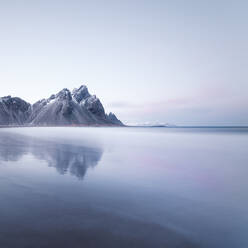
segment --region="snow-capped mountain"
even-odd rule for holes
[[[27,122],[28,119],[31,113],[31,104],[30,104],[23,100],[17,97],[5,96],[7,97],[4,97],[0,98],[0,125],[22,125]]]
[[[71,91],[67,89],[63,89],[55,95],[51,95],[49,98],[40,100],[32,105],[19,98],[13,98],[10,96],[0,98],[0,125],[21,125],[44,126],[82,125],[112,125],[123,126],[122,122],[112,113],[106,114],[103,106],[100,101],[95,95],[91,95],[85,85],[83,85],[78,88]]]

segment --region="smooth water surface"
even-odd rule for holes
[[[152,247],[173,247],[248,248],[248,128],[199,129],[161,128],[11,128],[7,129],[1,128],[0,133],[0,247],[6,248],[49,247],[68,247],[72,248],[91,247],[123,247],[127,248]]]

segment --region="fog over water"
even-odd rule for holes
[[[0,247],[73,247],[212,247],[240,248],[248,247],[248,199],[247,195],[248,177],[248,128],[97,128],[0,128]]]

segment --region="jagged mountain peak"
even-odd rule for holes
[[[63,89],[57,93],[55,97],[60,99],[62,100],[67,100],[65,99],[70,100],[72,99],[72,96],[70,90],[66,88]]]
[[[49,98],[40,100],[32,105],[19,98],[13,98],[10,96],[0,98],[0,125],[29,125],[40,126],[49,125],[53,126],[70,125],[116,125],[120,126],[123,125],[114,114],[110,113],[109,115],[106,114],[103,106],[99,98],[89,93],[87,86],[81,85],[80,87],[75,89],[71,92],[69,89],[65,88],[60,91],[56,94],[51,95]]]
[[[92,96],[89,93],[88,89],[86,85],[82,85],[78,88],[74,88],[72,92],[72,94],[76,101],[79,103],[83,100],[86,99],[86,98]]]
[[[113,122],[120,125],[123,125],[123,123],[118,119],[114,113],[110,112],[108,115],[108,118]]]

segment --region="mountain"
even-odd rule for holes
[[[22,125],[27,122],[29,117],[31,113],[31,104],[28,103],[20,98],[16,97],[7,96],[5,97],[0,98],[0,125]]]
[[[103,106],[99,99],[95,95],[91,95],[85,85],[81,85],[78,89],[74,89],[72,92],[68,89],[64,89],[57,93],[50,96],[49,98],[40,100],[32,105],[17,97],[13,97],[9,96],[0,98],[0,125],[20,125],[43,126],[60,126],[83,125],[100,125],[123,126],[122,122],[112,113],[106,114]]]

